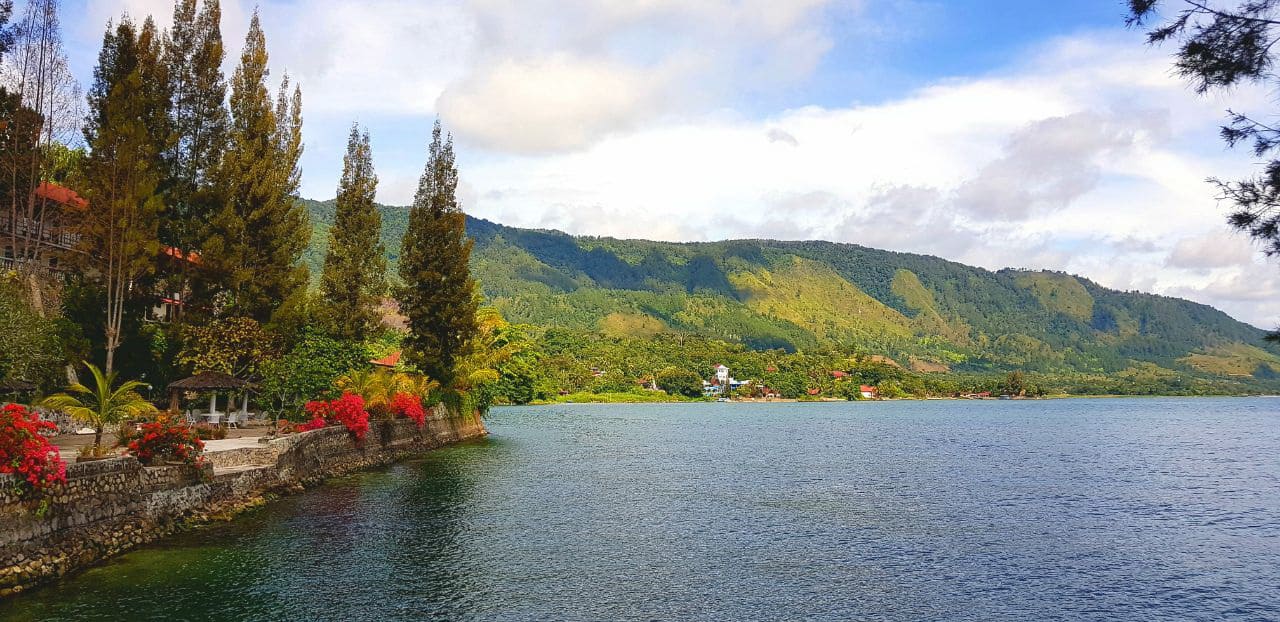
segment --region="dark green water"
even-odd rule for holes
[[[502,619],[525,620],[1040,619],[1280,619],[1280,399],[1129,399],[1037,402],[967,402],[735,405],[594,405],[496,410],[490,417],[491,438],[377,472],[342,479],[225,524],[180,535],[0,605],[0,620],[335,620]]]

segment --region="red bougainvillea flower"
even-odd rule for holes
[[[57,449],[41,432],[56,432],[56,427],[53,423],[40,420],[37,413],[31,412],[21,405],[11,404],[0,409],[0,474],[17,474],[33,491],[66,482],[66,465],[61,459]]]
[[[204,442],[199,438],[195,430],[185,425],[169,425],[158,421],[142,425],[142,435],[127,445],[128,453],[144,463],[150,464],[160,459],[171,459],[190,464],[200,463],[203,459],[201,455],[204,448]]]
[[[353,436],[358,444],[362,443],[369,429],[369,414],[365,407],[364,399],[360,395],[352,393],[344,393],[342,397],[331,402],[317,401],[308,402],[304,407],[307,413],[313,417],[312,421],[299,427],[301,431],[323,428],[328,420],[333,420],[344,425]]]
[[[369,428],[368,420],[370,415],[365,408],[364,399],[359,394],[345,393],[342,397],[332,402],[330,408],[335,418],[346,427],[355,437],[357,443],[362,443]]]
[[[316,415],[310,422],[299,425],[296,429],[300,432],[304,432],[323,428],[327,426],[327,422],[323,416]]]
[[[391,404],[392,411],[397,415],[413,420],[419,428],[424,427],[426,414],[423,408],[421,398],[415,395],[407,393],[397,393],[393,398]]]

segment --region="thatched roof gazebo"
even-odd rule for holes
[[[179,394],[183,392],[211,392],[210,412],[216,412],[216,404],[217,392],[250,389],[250,383],[225,373],[210,371],[204,371],[187,378],[170,383],[167,388],[170,393],[170,409],[176,411],[180,410],[179,399]]]

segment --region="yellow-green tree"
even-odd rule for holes
[[[160,138],[155,135],[157,115],[164,115],[164,103],[156,100],[156,90],[146,86],[155,76],[154,26],[150,27],[151,38],[140,37],[130,19],[124,18],[105,34],[88,99],[90,110],[83,132],[90,150],[85,163],[86,194],[91,207],[77,218],[84,254],[81,259],[90,265],[86,272],[100,281],[105,292],[105,370],[108,375],[113,372],[115,351],[121,343],[127,303],[137,293],[136,282],[154,271],[158,251],[157,228],[163,205],[157,189],[161,179]]]
[[[204,262],[226,298],[224,314],[248,316],[260,322],[269,322],[279,307],[305,289],[308,271],[298,263],[310,237],[310,227],[306,213],[297,196],[299,177],[298,161],[302,152],[301,131],[301,92],[297,87],[291,91],[287,75],[282,81],[274,107],[265,82],[268,75],[266,42],[257,11],[252,18],[239,64],[231,81],[230,113],[231,117],[228,145],[217,174],[217,183],[225,201],[213,217],[204,244]]]

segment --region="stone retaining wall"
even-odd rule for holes
[[[184,526],[235,513],[260,502],[266,493],[294,491],[332,476],[390,463],[443,445],[482,436],[487,433],[478,417],[448,418],[441,409],[434,410],[421,431],[411,421],[374,422],[361,448],[343,427],[332,427],[275,439],[258,447],[211,453],[204,467],[188,466],[144,467],[132,456],[69,465],[67,485],[47,492],[43,510],[39,501],[17,498],[13,476],[0,476],[0,597],[12,595],[139,545],[167,536]]]

